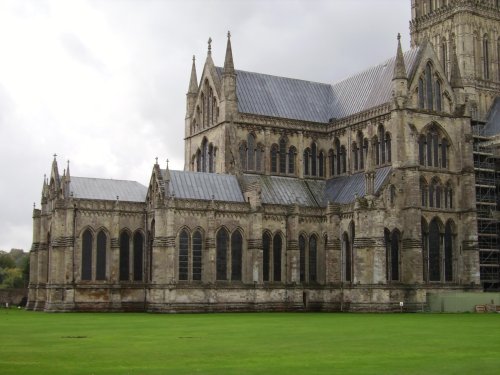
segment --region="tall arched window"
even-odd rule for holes
[[[385,144],[386,160],[389,164],[392,160],[392,151],[391,138],[391,134],[388,132],[386,132],[385,135]]]
[[[426,98],[426,108],[430,110],[433,110],[434,106],[433,105],[434,101],[433,94],[433,85],[432,68],[430,63],[429,62],[426,66],[425,72]]]
[[[217,232],[216,241],[216,279],[224,281],[228,279],[227,274],[227,258],[229,241],[229,237],[228,233],[226,229],[222,228]]]
[[[418,82],[418,103],[419,109],[424,109],[425,107],[425,98],[424,85],[424,81],[421,77]]]
[[[274,144],[271,148],[271,172],[273,173],[277,173],[278,171],[278,145]]]
[[[390,281],[399,281],[400,277],[399,272],[400,249],[401,237],[399,230],[394,230],[391,235],[390,259],[390,263],[389,263],[391,274]]]
[[[130,237],[127,231],[123,231],[120,236],[120,243],[119,266],[120,264],[119,271],[119,279],[122,281],[129,281],[130,263]]]
[[[352,255],[351,242],[347,233],[345,232],[342,237],[342,247],[344,258],[344,281],[349,282],[353,281],[352,280]]]
[[[96,280],[106,280],[106,269],[107,249],[106,251],[107,245],[107,237],[104,231],[100,230],[97,236],[96,262]]]
[[[442,96],[441,88],[441,84],[439,80],[437,80],[435,86],[436,105],[436,110],[438,111],[442,111],[442,103],[441,94]]]
[[[248,164],[247,169],[252,171],[255,170],[255,151],[256,153],[255,146],[255,139],[254,135],[250,133],[247,138],[247,162]]]
[[[197,172],[201,172],[202,170],[202,160],[201,151],[202,150],[198,149],[196,155],[196,170]]]
[[[445,226],[444,243],[444,265],[445,281],[449,282],[453,281],[453,226],[452,222],[448,221]]]
[[[189,235],[187,230],[183,229],[179,235],[179,244],[178,267],[178,279],[182,281],[188,281],[188,270],[189,258],[188,254],[189,250]]]
[[[437,126],[433,125],[424,134],[420,135],[418,142],[419,144],[419,161],[420,165],[438,168],[448,168],[449,161],[448,158],[448,151],[450,144],[446,137],[439,131]]]
[[[206,138],[204,138],[202,142],[202,172],[207,172],[208,168],[207,169],[208,161],[208,142]]]
[[[443,38],[441,44],[441,57],[443,68],[446,75],[448,71],[447,66],[448,57],[447,50],[447,44],[446,39]]]
[[[287,155],[286,140],[282,137],[279,142],[279,173],[284,174],[286,173],[286,161]]]
[[[278,233],[274,235],[273,242],[273,281],[276,282],[280,282],[281,280],[281,268],[282,246],[282,240],[281,235]]]
[[[93,239],[92,232],[88,229],[83,232],[82,238],[82,263],[81,280],[92,280],[92,247]]]
[[[347,162],[346,158],[347,154],[345,146],[341,146],[341,151],[340,155],[341,163],[341,173],[346,173],[347,169]]]
[[[342,172],[342,166],[341,168],[342,162],[341,160],[342,156],[342,152],[339,139],[337,137],[334,142],[335,155],[333,156],[336,156],[336,170],[335,174],[340,175]]]
[[[192,239],[192,280],[197,281],[201,281],[202,277],[202,251],[203,243],[202,236],[201,232],[198,230],[194,232]]]
[[[263,281],[265,281],[266,282],[270,280],[270,258],[271,250],[270,252],[271,246],[271,236],[270,234],[266,232],[263,236]]]
[[[258,171],[262,171],[263,167],[262,166],[263,163],[262,163],[264,152],[264,146],[260,144],[257,146],[256,155],[256,170]]]
[[[288,155],[288,173],[291,174],[295,174],[295,162],[296,148],[292,146],[289,148]]]
[[[212,173],[214,172],[215,162],[215,149],[212,143],[209,144],[208,153],[208,164],[209,164],[208,168],[208,172]]]
[[[335,175],[336,167],[335,163],[336,161],[336,157],[332,149],[330,149],[328,153],[329,171],[329,176],[332,177]]]
[[[358,170],[358,162],[359,164],[358,156],[359,156],[357,143],[353,141],[352,145],[353,167],[354,171]]]
[[[308,147],[304,152],[304,157],[303,161],[304,165],[304,175],[308,176],[310,173],[309,164],[310,166],[310,151]]]
[[[487,80],[490,78],[489,69],[489,47],[488,36],[485,34],[483,37],[483,78]]]
[[[243,242],[241,233],[237,230],[232,234],[231,239],[231,281],[242,281],[242,250]]]
[[[439,225],[436,219],[433,219],[429,225],[428,246],[429,277],[429,281],[441,281],[441,272],[440,251],[441,237]]]
[[[420,180],[420,187],[421,199],[421,203],[422,207],[427,207],[428,205],[428,193],[429,195],[428,186],[426,180],[422,177]]]
[[[319,152],[318,161],[318,165],[319,177],[324,177],[324,160],[325,160],[323,151],[321,151]]]
[[[313,142],[311,145],[311,175],[313,176],[317,176],[317,148],[316,143]]]
[[[141,232],[136,232],[134,235],[134,241],[133,239],[134,247],[134,263],[133,274],[134,272],[133,281],[143,281],[143,260],[144,238]]]
[[[299,256],[300,268],[299,266],[300,272],[300,282],[305,282],[306,269],[305,265],[306,257],[306,241],[304,235],[300,235],[299,238]]]
[[[244,171],[248,169],[247,162],[247,147],[245,143],[246,142],[241,142],[239,147],[240,161],[242,170],[244,170]]]
[[[316,282],[317,280],[317,241],[318,243],[316,236],[314,236],[314,235],[310,237],[309,242],[309,253],[308,260],[309,266],[308,268],[309,272],[309,282]]]

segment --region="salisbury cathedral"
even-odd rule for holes
[[[394,56],[338,83],[320,83],[237,70],[229,33],[223,65],[216,65],[211,56],[211,40],[202,70],[197,72],[193,59],[186,100],[184,171],[170,170],[168,165],[153,164],[149,183],[73,176],[68,166],[61,172],[54,157],[49,178],[43,182],[41,209],[34,209],[28,309],[50,311],[141,311],[164,312],[212,311],[386,311],[399,310],[401,301],[407,310],[421,310],[429,292],[499,290],[500,273],[498,206],[500,171],[500,13],[499,0],[412,0],[411,50],[402,51],[400,37],[380,43],[394,43]]]

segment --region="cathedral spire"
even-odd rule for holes
[[[397,40],[398,40],[397,52],[394,70],[393,79],[393,80],[400,79],[407,79],[407,74],[401,44],[401,36],[398,32]]]
[[[198,86],[196,68],[195,61],[195,57],[193,54],[192,62],[192,66],[190,80],[189,86],[188,93],[192,94],[196,94],[198,90]]]
[[[231,35],[229,31],[228,30],[227,37],[227,43],[225,59],[224,66],[224,74],[234,74],[234,66],[233,57],[232,53],[231,40],[230,41]]]
[[[461,77],[459,65],[456,50],[456,45],[453,45],[453,52],[451,58],[451,62],[450,83],[452,87],[453,88],[464,88],[463,82]]]

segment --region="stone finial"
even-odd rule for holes
[[[395,65],[394,69],[393,80],[400,79],[407,79],[407,74],[401,44],[401,35],[398,33],[397,39],[398,41],[397,51]]]
[[[456,45],[454,43],[453,45],[453,52],[451,58],[451,62],[450,83],[452,88],[463,89],[464,87],[460,71],[456,49]]]
[[[192,62],[192,66],[190,80],[189,85],[188,94],[196,94],[198,90],[198,86],[196,68],[195,61],[195,57],[193,54]]]
[[[213,38],[209,37],[208,42],[208,55],[211,55],[211,47],[212,39]]]
[[[228,32],[227,36],[228,35],[226,51],[224,66],[224,74],[234,74],[234,63],[233,59],[231,43],[231,38],[230,40],[231,35],[229,31]]]
[[[155,157],[155,165],[158,165],[158,157]]]

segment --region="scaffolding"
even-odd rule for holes
[[[500,241],[499,237],[500,227],[499,223],[500,185],[500,159],[494,152],[493,147],[489,144],[490,138],[486,137],[482,135],[483,122],[473,122],[472,126],[474,138],[473,153],[475,176],[475,181],[478,236],[480,271],[480,278],[484,291],[496,291],[500,290]]]

